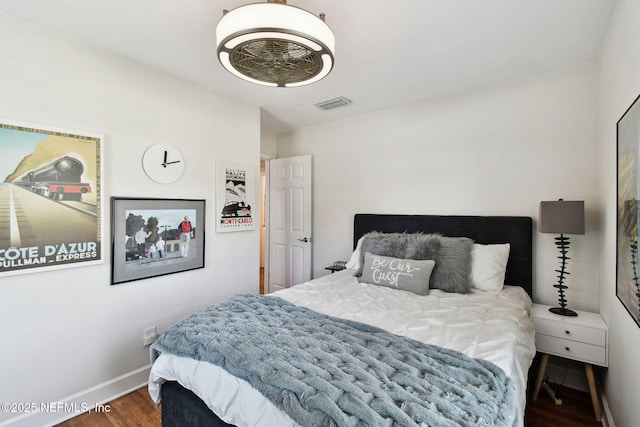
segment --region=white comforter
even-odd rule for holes
[[[521,414],[524,415],[527,373],[535,352],[533,324],[530,317],[531,300],[522,288],[505,286],[504,291],[491,293],[479,291],[464,295],[432,290],[426,296],[358,282],[352,270],[345,270],[271,294],[328,315],[352,320],[377,326],[395,334],[407,336],[420,341],[457,350],[471,357],[488,360],[500,367],[516,382],[520,391]],[[176,380],[196,394],[224,421],[239,426],[296,426],[293,421],[247,383],[232,376],[222,369],[210,364],[163,353],[152,366],[148,390],[156,403],[160,403],[160,384],[166,380]]]

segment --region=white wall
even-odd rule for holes
[[[640,352],[640,330],[616,296],[616,208],[617,200],[616,177],[616,123],[634,100],[640,93],[640,26],[640,3],[636,0],[618,0],[604,48],[601,63],[600,92],[601,99],[600,132],[600,183],[605,205],[602,215],[603,244],[600,256],[603,268],[600,278],[600,301],[601,311],[609,327],[610,333],[609,368],[605,380],[605,394],[617,426],[628,426],[637,425],[640,418],[640,406],[637,399],[640,394],[640,371],[638,367],[638,356]]]
[[[196,309],[223,300],[236,293],[258,291],[259,231],[215,234],[214,161],[224,160],[251,165],[258,171],[260,151],[260,110],[216,94],[188,82],[179,80],[55,33],[48,32],[0,14],[0,46],[3,64],[0,68],[0,117],[77,130],[104,134],[104,162],[105,239],[109,239],[110,225],[109,196],[207,199],[206,268],[167,276],[110,286],[110,256],[108,244],[102,265],[0,278],[0,329],[2,333],[0,356],[0,402],[54,402],[150,364],[148,348],[142,346],[143,329],[154,324],[161,330]],[[145,176],[141,167],[141,157],[146,147],[157,143],[168,143],[179,147],[185,159],[185,173],[179,181],[170,185],[155,184]],[[0,423],[18,414],[1,412]]]
[[[275,133],[262,126],[261,127],[261,144],[260,142],[261,154],[266,158],[272,158],[276,156],[277,150],[277,138]]]
[[[597,66],[587,65],[554,73],[482,88],[424,103],[417,103],[356,118],[302,129],[278,136],[278,157],[302,154],[313,154],[314,276],[327,274],[322,268],[337,259],[348,259],[351,249],[353,214],[358,213],[519,215],[534,217],[536,229],[534,236],[534,300],[553,305],[557,302],[556,282],[557,252],[552,235],[537,233],[537,218],[540,200],[584,200],[586,207],[586,236],[571,236],[568,300],[572,308],[590,310],[598,309],[599,210],[601,206],[597,173],[598,156],[596,132],[597,118]]]

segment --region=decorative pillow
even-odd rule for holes
[[[368,252],[372,254],[392,257],[397,258],[409,258],[405,256],[407,238],[408,234],[404,233],[383,233],[374,231],[364,235],[362,238],[362,245],[360,253],[360,264],[355,275],[356,277],[360,277],[362,274],[364,263],[364,255]]]
[[[500,291],[503,289],[507,265],[510,249],[510,244],[496,244],[490,245],[474,244],[471,254],[472,260],[472,271],[471,275],[472,287],[478,289],[485,291]]]
[[[471,289],[471,253],[474,241],[469,238],[463,237],[446,237],[439,234],[429,234],[417,233],[406,236],[411,236],[408,240],[405,254],[405,258],[421,260],[435,260],[435,267],[430,278],[430,287],[448,292],[461,293],[469,293]]]
[[[348,269],[359,270],[361,265],[361,249],[364,236],[359,239],[353,252],[350,258],[347,262],[345,266]]]
[[[421,295],[426,295],[429,288],[429,280],[435,264],[434,260],[420,260],[402,259],[372,254],[367,251],[364,256],[363,272],[358,281],[412,292]]]

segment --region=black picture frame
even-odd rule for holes
[[[204,268],[205,242],[205,222],[206,212],[205,200],[195,199],[174,199],[111,197],[111,243],[112,255],[111,285],[197,269]],[[189,223],[181,230],[183,220]]]
[[[616,295],[638,326],[640,326],[640,271],[638,263],[638,201],[640,197],[640,183],[638,182],[640,157],[640,96],[638,96],[624,113],[617,123],[616,131],[617,135],[617,233],[616,256]]]

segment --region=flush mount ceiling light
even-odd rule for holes
[[[223,66],[231,73],[245,80],[258,84],[270,86],[289,87],[301,86],[315,82],[325,77],[331,71],[334,61],[335,38],[330,28],[324,21],[324,13],[318,17],[302,9],[287,5],[285,0],[266,0],[268,2],[245,5],[224,13],[217,26],[216,32],[218,57]]]

